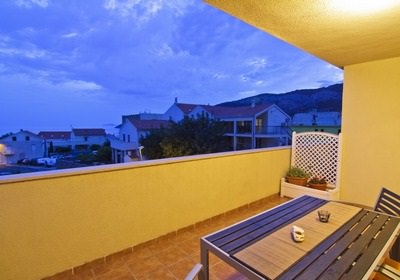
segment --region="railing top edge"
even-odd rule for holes
[[[177,164],[187,162],[213,159],[227,157],[232,157],[258,153],[273,152],[283,150],[290,150],[292,146],[279,146],[279,147],[245,150],[198,155],[179,157],[162,159],[141,161],[126,163],[113,164],[98,166],[84,167],[47,171],[0,176],[0,185],[19,182],[62,177],[85,175],[99,173],[110,172],[135,168],[142,168],[146,167],[170,164]]]

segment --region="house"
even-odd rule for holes
[[[45,141],[45,145],[47,149],[47,151],[51,151],[57,152],[57,150],[62,149],[71,149],[71,131],[41,131],[37,134]]]
[[[71,145],[73,150],[86,150],[90,148],[90,146],[95,145],[103,145],[107,140],[107,136],[105,130],[100,128],[86,128],[82,129],[72,129],[71,136]]]
[[[226,123],[229,131],[226,135],[230,140],[232,150],[238,150],[260,148],[288,145],[291,133],[289,127],[291,117],[287,114],[275,104],[265,104],[257,105],[253,104],[249,106],[231,107],[203,105],[197,105],[189,114],[190,117],[196,117],[200,115],[206,115],[210,117]]]
[[[44,142],[42,138],[36,134],[26,130],[20,130],[19,132],[13,133],[7,135],[0,139],[0,163],[5,164],[16,164],[20,160],[26,159],[30,159],[42,157],[45,155],[45,147]]]
[[[158,129],[162,127],[167,127],[171,122],[166,120],[160,119],[149,119],[145,116],[143,120],[141,114],[136,115],[132,115],[122,116],[122,123],[117,126],[119,133],[118,137],[114,137],[110,138],[110,140],[112,151],[112,161],[115,163],[119,163],[128,162],[141,159],[141,152],[140,139],[145,136],[153,129]]]
[[[183,119],[185,116],[189,116],[193,109],[199,105],[194,104],[178,103],[178,99],[176,97],[173,105],[164,113],[165,117],[165,119],[177,122]]]

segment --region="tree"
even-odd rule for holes
[[[96,153],[95,154],[95,160],[99,162],[106,163],[110,163],[112,160],[112,152],[111,145],[109,141],[106,141],[103,145],[98,148]]]
[[[144,147],[142,152],[144,156],[148,159],[156,159],[163,158],[163,150],[160,144],[161,144],[162,140],[167,137],[167,133],[165,128],[161,128],[159,129],[155,129],[151,130],[149,134],[145,137],[141,137],[140,142],[143,147]]]
[[[148,159],[163,158],[202,154],[226,151],[227,147],[224,136],[225,132],[225,126],[222,122],[208,118],[207,116],[202,115],[195,118],[190,118],[186,117],[178,123],[173,123],[167,128],[152,131],[149,135],[141,140],[141,144],[144,146],[143,153]]]
[[[54,153],[54,146],[52,141],[49,142],[48,153],[49,155],[53,153]]]
[[[99,162],[107,164],[107,163],[111,163],[112,159],[112,151],[111,146],[109,141],[106,141],[102,146],[98,145],[95,147],[99,146],[97,150],[92,150],[92,152],[88,152],[83,154],[80,154],[77,158],[83,163],[87,164],[91,164],[95,162]]]

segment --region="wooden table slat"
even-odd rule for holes
[[[328,203],[290,224],[272,233],[254,244],[235,254],[234,258],[245,265],[251,267],[259,273],[267,276],[273,279],[280,276],[289,267],[305,256],[319,244],[323,243],[327,236],[331,235],[358,213],[361,209],[356,207],[333,202]],[[292,225],[296,225],[302,227],[305,231],[305,240],[301,243],[297,243],[292,240],[290,232]],[[331,212],[331,217],[329,223],[323,223],[319,222],[317,212],[320,208]],[[280,250],[276,249],[276,243],[285,244],[285,250]],[[279,266],[281,270],[271,271],[271,264]],[[316,279],[311,277],[307,279]],[[275,256],[272,254],[278,254]]]
[[[279,280],[289,280],[293,279],[308,267],[320,257],[328,249],[351,228],[353,227],[355,223],[359,221],[362,217],[366,215],[367,211],[366,210],[362,210],[355,216],[325,240],[309,253],[291,267],[287,269],[284,273],[280,275]]]
[[[367,215],[349,232],[345,235],[338,239],[335,245],[331,248],[327,254],[323,254],[304,271],[301,275],[297,276],[299,280],[301,279],[303,280],[316,279],[328,268],[353,241],[358,236],[362,233],[365,229],[376,216],[376,213],[367,212]]]
[[[343,280],[351,280],[355,279],[356,275],[363,275],[368,271],[370,267],[370,263],[377,258],[380,252],[380,248],[384,247],[387,241],[396,229],[398,225],[398,221],[395,219],[390,219],[384,227],[382,231],[372,242],[369,246],[368,250],[359,257],[356,264],[349,272],[344,275]]]
[[[328,280],[333,279],[337,279],[343,276],[345,272],[351,268],[348,264],[352,264],[361,253],[364,248],[370,243],[372,239],[385,223],[388,217],[382,215],[377,217],[377,219],[372,223],[367,231],[362,234],[359,238],[354,240],[354,242],[351,247],[342,254],[340,260],[338,260],[333,264],[321,275],[321,279],[325,279]]]
[[[229,254],[233,254],[242,249],[249,246],[258,241],[267,235],[289,224],[314,210],[320,207],[326,202],[322,201],[316,201],[296,210],[287,212],[287,211],[282,212],[279,216],[258,228],[249,227],[246,231],[241,232],[237,235],[235,234],[224,240],[224,243],[217,245],[219,242],[214,243]]]
[[[224,240],[230,236],[231,236],[246,229],[254,224],[258,225],[267,223],[270,218],[280,213],[286,213],[305,206],[306,205],[314,203],[322,203],[323,201],[317,198],[304,196],[306,197],[300,197],[297,201],[293,200],[288,202],[281,206],[267,211],[233,226],[211,235],[205,238],[210,242],[218,246],[222,245],[218,240]]]

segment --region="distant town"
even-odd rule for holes
[[[37,134],[23,129],[0,136],[0,175],[6,175],[29,172],[107,164],[133,162],[147,159],[142,152],[141,140],[152,131],[181,121],[185,118],[196,118],[202,116],[223,122],[227,130],[224,135],[227,145],[226,150],[234,151],[248,149],[254,149],[290,145],[292,131],[326,131],[339,134],[341,126],[341,111],[319,111],[316,107],[306,112],[297,112],[291,116],[275,103],[260,103],[258,98],[249,99],[249,103],[210,105],[180,103],[176,98],[171,106],[163,113],[141,113],[121,116],[121,123],[116,127],[118,131],[117,135],[107,134],[104,128],[73,128],[69,131],[41,131]]]

